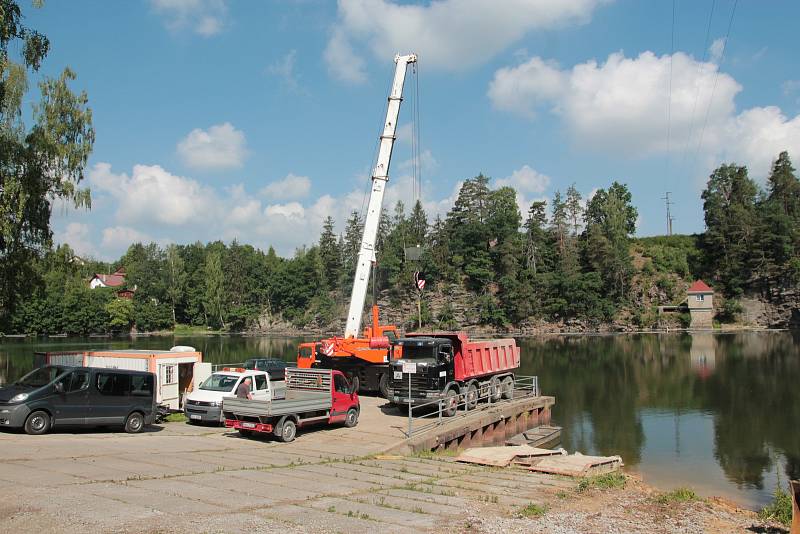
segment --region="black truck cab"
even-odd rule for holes
[[[416,363],[416,372],[410,376],[411,388],[411,404],[416,405],[428,403],[441,397],[446,385],[454,380],[453,353],[452,341],[448,338],[420,336],[401,338],[394,341],[391,346],[391,351],[401,351],[400,359],[391,358],[391,375],[389,402],[408,404],[409,376],[403,372],[403,363]]]

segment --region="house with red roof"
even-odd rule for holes
[[[689,288],[687,292],[687,304],[691,318],[690,328],[713,328],[713,289],[701,280],[696,280]]]
[[[129,299],[133,298],[135,288],[131,289],[125,288],[126,276],[124,267],[121,267],[111,274],[95,273],[89,281],[89,288],[94,289],[99,287],[104,288],[118,288],[117,296],[121,298],[125,298]]]

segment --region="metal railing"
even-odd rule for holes
[[[516,398],[540,395],[538,376],[516,376],[509,398],[503,399],[503,387],[498,388],[487,385],[477,388],[474,395],[470,395],[469,390],[457,395],[455,407],[451,404],[449,410],[455,409],[455,414],[449,417],[445,417],[444,413],[448,411],[448,399],[437,399],[421,404],[411,406],[409,397],[403,405],[408,406],[408,429],[405,433],[407,437],[422,433],[441,425],[446,421],[452,421],[458,418],[464,418],[482,402],[488,405],[493,405],[505,403]]]

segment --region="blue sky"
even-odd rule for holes
[[[324,217],[332,215],[341,229],[350,210],[361,210],[396,53],[417,52],[422,160],[422,199],[430,213],[447,213],[461,181],[482,172],[499,184],[516,186],[521,207],[575,184],[585,196],[617,179],[629,185],[640,214],[638,235],[653,235],[665,232],[664,191],[672,191],[676,233],[703,231],[701,193],[708,173],[723,161],[747,164],[753,177],[763,182],[773,158],[783,149],[800,159],[800,74],[794,24],[800,17],[800,3],[788,1],[683,0],[665,1],[542,0],[399,2],[376,0],[237,2],[222,0],[145,0],[128,2],[47,2],[43,9],[25,9],[28,24],[49,36],[53,48],[41,72],[53,76],[69,65],[79,74],[74,88],[87,90],[98,136],[85,179],[93,192],[93,210],[80,213],[58,204],[53,215],[55,239],[98,259],[116,259],[132,241],[183,242],[235,239],[290,256],[296,247],[316,241]],[[413,200],[410,159],[411,83],[409,76],[386,204]]]

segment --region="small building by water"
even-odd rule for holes
[[[701,280],[696,280],[689,288],[687,292],[687,304],[691,319],[690,328],[705,329],[713,328],[713,289]]]

